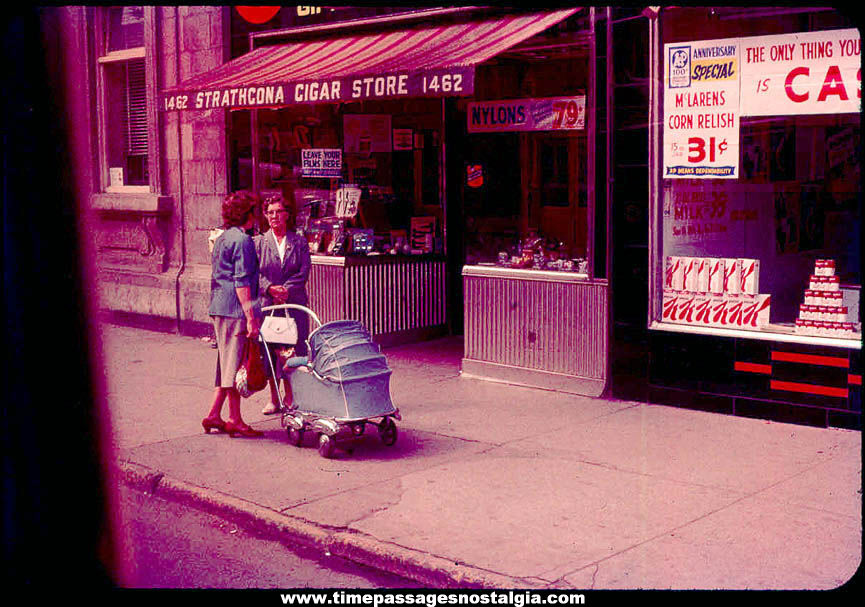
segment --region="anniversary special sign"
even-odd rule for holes
[[[861,112],[861,40],[856,28],[825,31],[665,44],[664,49],[664,178],[738,178],[740,117],[856,113]]]
[[[665,69],[664,104],[664,178],[737,178],[739,161],[739,44],[737,39],[725,39],[665,45],[664,62]]]
[[[468,104],[467,121],[469,133],[490,132],[523,131],[577,130],[585,129],[585,96],[562,97],[475,102]]]
[[[250,85],[186,91],[163,95],[160,106],[163,111],[173,111],[283,106],[287,105],[411,97],[471,96],[474,92],[474,68],[470,66],[457,67],[423,71],[412,71],[372,75],[361,75],[272,84]]]

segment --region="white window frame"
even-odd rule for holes
[[[110,7],[99,7],[94,9],[96,66],[98,155],[99,168],[98,173],[98,191],[115,194],[148,194],[157,192],[160,179],[158,154],[156,152],[158,144],[157,133],[158,115],[156,111],[156,65],[154,47],[156,36],[155,23],[156,7],[144,5],[144,46],[102,53],[107,47],[104,23]],[[147,137],[148,149],[147,158],[149,178],[147,185],[128,185],[114,186],[110,185],[107,145],[106,100],[107,89],[105,71],[106,66],[129,61],[134,59],[144,59],[145,67],[147,110]]]

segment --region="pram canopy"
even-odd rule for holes
[[[378,345],[373,342],[370,334],[360,322],[348,320],[340,320],[324,324],[310,334],[308,341],[311,373],[303,370],[291,374],[291,383],[298,408],[316,414],[345,420],[360,419],[391,414],[395,412],[389,391],[390,368]]]
[[[309,341],[311,350],[313,369],[320,376],[330,380],[339,382],[366,379],[390,373],[385,356],[380,352],[379,346],[372,342],[371,335],[363,325],[356,321],[343,321],[326,323],[312,334]]]

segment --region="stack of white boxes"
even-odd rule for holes
[[[662,319],[667,322],[704,326],[755,330],[766,326],[769,322],[771,295],[759,293],[760,260],[741,258],[716,258],[667,256],[665,266]]]
[[[839,277],[835,275],[835,261],[830,259],[817,259],[814,272],[810,277],[809,287],[804,293],[804,303],[800,305],[799,315],[795,323],[795,333],[831,337],[852,337],[861,332],[860,325],[850,321],[847,306],[842,305],[843,300]]]

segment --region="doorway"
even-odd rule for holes
[[[585,163],[584,155],[580,153],[582,140],[584,150],[585,136],[554,133],[532,133],[521,135],[522,179],[523,206],[525,210],[521,227],[522,232],[535,231],[547,238],[563,244],[571,257],[586,257],[587,229]]]

